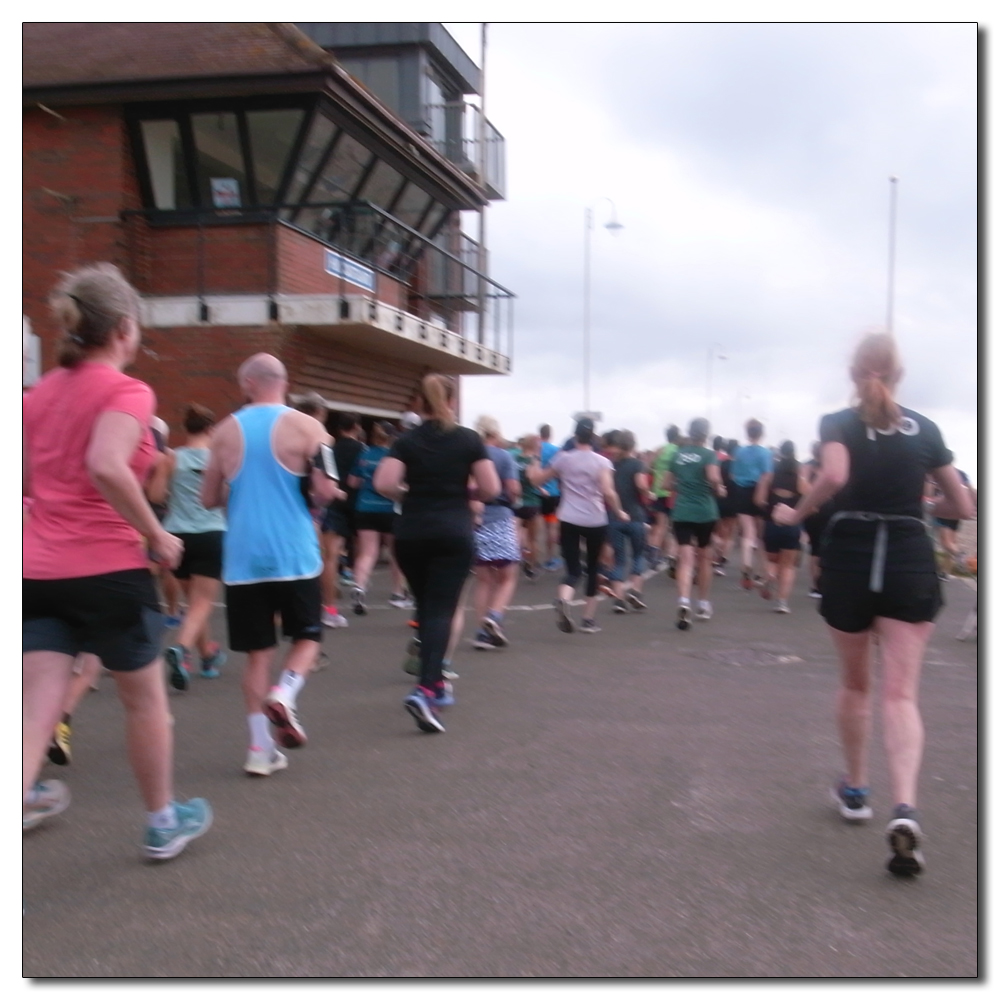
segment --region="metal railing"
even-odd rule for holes
[[[481,110],[477,106],[464,102],[447,102],[449,103],[426,105],[424,111],[425,139],[445,157],[479,180],[492,199],[506,198],[506,169],[505,139],[488,119],[483,119]]]

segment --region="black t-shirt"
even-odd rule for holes
[[[349,487],[347,481],[348,477],[364,448],[363,442],[351,437],[339,437],[333,445],[334,458],[340,477],[339,487],[347,493],[347,500],[335,501],[330,505],[333,510],[348,511],[353,510],[357,491]]]
[[[447,538],[472,534],[473,526],[468,494],[468,484],[472,467],[478,461],[489,458],[482,440],[472,429],[457,427],[446,431],[435,421],[429,420],[398,438],[388,455],[403,462],[408,490],[402,502],[402,515],[395,520],[394,535],[402,539]]]
[[[925,478],[928,471],[949,465],[953,459],[936,424],[912,410],[901,408],[902,416],[896,427],[886,433],[866,426],[855,409],[848,409],[822,417],[820,424],[821,443],[838,442],[847,448],[850,460],[849,482],[833,498],[832,511],[859,511],[913,517],[916,521],[888,522],[889,540],[886,562],[887,571],[924,571],[933,568],[933,549],[922,523],[922,501]],[[867,569],[874,545],[875,524],[851,520],[835,524],[823,554],[823,565],[830,568]]]
[[[632,521],[643,523],[645,519],[645,509],[635,484],[635,474],[647,472],[646,467],[639,459],[633,457],[626,457],[614,465],[614,485],[623,508],[629,515]]]

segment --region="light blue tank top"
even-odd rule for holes
[[[223,552],[223,580],[227,585],[314,578],[321,573],[322,561],[316,532],[300,486],[301,477],[281,465],[272,451],[272,437],[275,423],[289,408],[280,404],[247,406],[234,414],[243,436],[243,461],[229,485],[228,526]]]
[[[168,502],[168,512],[163,524],[165,530],[174,533],[202,533],[226,530],[226,520],[222,509],[206,509],[199,500],[204,471],[207,466],[210,453],[207,448],[196,448],[180,447],[175,450],[175,470],[171,481]]]

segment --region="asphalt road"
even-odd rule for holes
[[[648,581],[649,611],[620,617],[601,604],[599,635],[561,634],[548,608],[556,578],[521,584],[507,626],[511,648],[495,652],[461,651],[456,706],[446,711],[447,734],[421,735],[401,705],[410,679],[401,671],[407,612],[386,608],[385,572],[373,586],[371,613],[324,637],[331,664],[312,677],[298,700],[309,746],[290,753],[290,768],[264,780],[244,776],[245,724],[239,687],[240,656],[234,655],[217,681],[194,680],[190,692],[175,696],[177,793],[209,797],[217,815],[213,829],[173,861],[154,866],[140,858],[142,809],[124,754],[121,710],[108,677],[74,716],[73,764],[45,771],[70,783],[71,809],[24,836],[23,975],[34,977],[971,977],[978,973],[977,644],[954,639],[977,595],[959,579],[946,584],[947,602],[926,659],[921,700],[928,735],[920,789],[928,871],[909,882],[888,875],[883,829],[891,811],[878,719],[873,750],[873,822],[856,828],[840,821],[827,791],[841,765],[831,710],[837,672],[831,645],[802,582],[793,596],[791,616],[780,616],[730,578],[715,580],[716,618],[682,633],[673,626],[673,585],[663,574]]]

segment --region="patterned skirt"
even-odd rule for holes
[[[519,562],[521,558],[521,548],[517,533],[516,520],[512,514],[509,517],[479,526],[475,532],[476,562],[480,564],[500,562]]]

